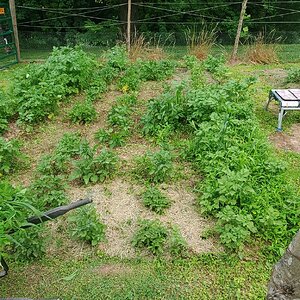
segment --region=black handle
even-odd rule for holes
[[[23,228],[27,228],[31,226],[31,224],[39,224],[56,218],[60,216],[65,214],[71,210],[75,209],[84,205],[88,204],[92,202],[92,200],[88,198],[84,199],[82,199],[72,203],[68,205],[62,206],[55,208],[43,213],[41,216],[34,216],[27,219],[28,223],[31,223],[20,227]]]

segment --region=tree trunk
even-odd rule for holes
[[[270,282],[268,287],[267,300],[300,300],[300,230],[296,235],[283,256],[278,263],[274,266]]]
[[[238,47],[240,39],[241,32],[243,23],[243,21],[246,9],[247,3],[248,0],[243,0],[240,16],[237,32],[236,36],[233,50],[231,58],[231,62],[234,62],[236,59]]]

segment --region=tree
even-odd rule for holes
[[[238,27],[236,36],[233,50],[231,58],[231,62],[234,62],[236,59],[238,47],[239,44],[242,27],[247,5],[247,1],[249,0],[243,0],[240,16],[239,23],[238,22]]]
[[[267,300],[293,300],[300,299],[300,230],[296,235],[283,256],[278,263],[274,266],[272,275],[269,284],[268,289]]]

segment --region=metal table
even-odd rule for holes
[[[279,107],[278,124],[277,131],[282,131],[282,120],[285,115],[286,115],[287,111],[294,110],[300,110],[300,89],[280,89],[276,90],[271,90],[269,94],[269,98],[266,104],[265,109],[268,110],[269,103],[273,100],[279,102],[280,108]]]

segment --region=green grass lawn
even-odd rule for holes
[[[285,63],[291,63],[300,61],[300,44],[283,44],[278,47],[278,55],[280,62]],[[21,54],[22,59],[27,60],[33,60],[46,59],[49,55],[53,49],[46,49],[42,50],[34,49],[22,49]],[[172,58],[176,59],[180,59],[187,54],[187,47],[183,46],[176,46],[172,47],[167,47],[165,48],[167,52]],[[227,46],[217,45],[213,47],[212,52],[213,55],[217,55],[223,53],[229,57],[232,50],[232,46]],[[93,54],[97,56],[101,55],[101,54],[105,48],[92,47],[94,48],[85,48],[86,51]],[[248,46],[240,46],[238,54],[241,60],[243,56]]]

